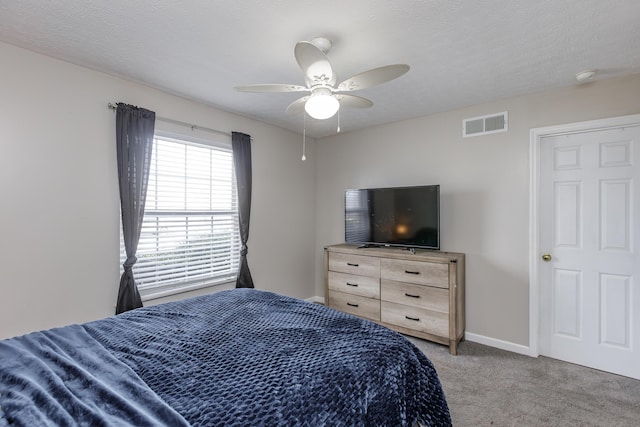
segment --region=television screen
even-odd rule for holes
[[[415,247],[419,248],[440,249],[439,210],[439,185],[367,189],[351,189],[345,191],[345,239],[347,243],[370,245]]]

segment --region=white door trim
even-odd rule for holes
[[[601,130],[631,126],[640,126],[640,114],[631,115],[559,125],[531,129],[530,134],[530,215],[529,234],[530,240],[529,267],[529,355],[535,357],[539,356],[539,292],[538,273],[540,260],[539,241],[539,228],[540,170],[540,141],[544,137]]]

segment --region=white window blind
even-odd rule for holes
[[[133,269],[136,282],[141,293],[170,293],[235,278],[238,269],[240,246],[236,190],[231,149],[202,145],[156,136],[153,149],[143,223],[137,254],[138,260]],[[121,240],[121,259],[125,260],[124,246]]]

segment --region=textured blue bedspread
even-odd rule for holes
[[[380,426],[451,425],[449,412],[436,372],[428,359],[404,337],[379,325],[328,308],[272,293],[250,289],[238,289],[140,309],[98,321],[26,335],[0,342],[0,425],[97,425],[318,426]]]

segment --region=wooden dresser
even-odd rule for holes
[[[354,245],[340,244],[326,247],[324,253],[325,277],[325,304],[336,309],[377,322],[401,333],[448,345],[451,354],[456,355],[458,343],[464,338],[465,324],[464,281],[464,254],[415,249],[415,253],[404,248],[359,248]]]

